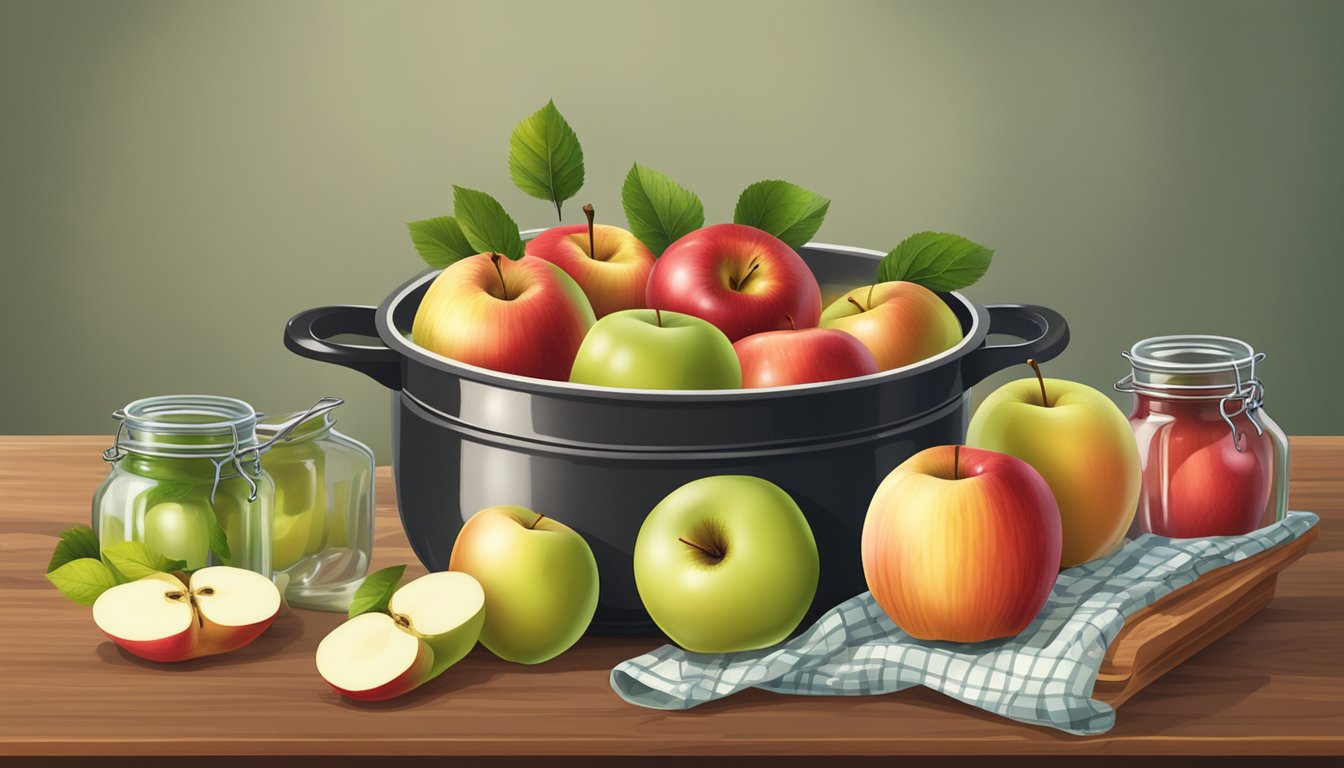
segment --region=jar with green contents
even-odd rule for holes
[[[330,411],[343,401],[325,397],[307,412],[266,417],[256,428],[267,446],[261,464],[276,484],[273,515],[272,566],[275,573],[287,576],[286,597],[292,605],[323,610],[346,610],[356,588],[367,573],[371,554],[374,515],[373,454],[366,446],[334,430],[335,419]]]
[[[113,469],[93,498],[92,525],[103,547],[118,541],[139,541],[170,558],[185,561],[187,570],[225,562],[271,576],[271,503],[274,491],[271,479],[261,466],[254,408],[240,400],[218,396],[186,395],[144,398],[113,414],[120,422],[114,446],[103,454]]]

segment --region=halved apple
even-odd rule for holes
[[[485,598],[480,584],[469,574],[447,571],[431,573],[398,588],[389,602],[389,613],[365,613],[350,619],[329,633],[317,647],[316,664],[320,675],[337,691],[357,700],[376,701],[397,697],[432,679],[465,656],[477,642],[483,625]]]
[[[158,573],[108,589],[99,596],[93,606],[94,621],[105,634],[129,653],[152,661],[171,662],[228,652],[246,646],[270,626],[278,614],[281,603],[280,592],[269,579],[247,570],[225,566],[214,566],[196,571],[186,583],[171,574]]]

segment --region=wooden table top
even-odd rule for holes
[[[876,697],[788,697],[754,690],[683,713],[651,711],[624,704],[607,686],[610,667],[653,646],[653,640],[587,638],[558,659],[536,667],[512,666],[479,648],[442,677],[397,700],[371,705],[352,704],[333,693],[316,673],[313,654],[318,641],[343,617],[295,609],[251,646],[233,654],[166,666],[142,661],[120,651],[95,628],[89,609],[66,601],[43,576],[59,531],[89,520],[90,498],[108,469],[99,456],[109,437],[0,437],[0,707],[0,758],[26,765],[96,755],[113,756],[89,765],[238,763],[238,756],[295,756],[300,764],[336,765],[370,757],[488,756],[535,764],[538,755],[580,765],[611,764],[662,764],[686,756],[698,764],[834,764],[841,756],[859,764],[894,755],[939,756],[961,766],[978,762],[963,756],[991,756],[995,765],[1122,760],[1127,755],[1312,755],[1336,765],[1344,751],[1344,437],[1294,438],[1291,506],[1316,512],[1324,521],[1312,551],[1280,576],[1277,597],[1262,613],[1150,686],[1121,708],[1114,730],[1096,737],[1078,737],[997,718],[923,688]],[[374,567],[409,562],[408,576],[422,573],[399,527],[389,468],[378,469],[378,509]]]

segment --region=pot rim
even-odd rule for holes
[[[952,297],[962,304],[971,318],[971,325],[958,344],[938,354],[909,365],[859,377],[778,387],[698,390],[642,389],[596,386],[522,376],[493,370],[451,359],[414,344],[392,325],[391,318],[406,296],[437,276],[442,270],[431,269],[424,272],[399,287],[380,304],[375,315],[376,330],[384,344],[406,358],[465,379],[531,393],[569,397],[666,402],[694,402],[760,400],[803,394],[817,394],[843,391],[905,378],[933,369],[947,361],[963,356],[983,343],[988,331],[986,310],[956,291],[946,292],[938,295]],[[877,261],[886,254],[870,249],[809,241],[801,248],[859,256]],[[530,230],[523,233],[525,239],[543,230]]]

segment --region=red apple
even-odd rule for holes
[[[761,332],[790,329],[789,316],[799,328],[816,326],[820,316],[821,295],[817,281],[802,259],[785,243],[758,228],[735,224],[718,224],[697,229],[671,244],[657,261],[649,277],[646,295],[648,307],[693,315],[711,322],[733,341]]]
[[[629,231],[615,226],[599,225],[554,226],[534,238],[526,246],[526,253],[556,265],[574,279],[586,295],[597,319],[620,310],[644,308],[647,281],[655,262],[654,254]],[[585,212],[591,212],[591,206],[585,206]]]
[[[889,370],[918,362],[955,346],[962,338],[962,329],[955,315],[938,295],[916,283],[901,281],[891,281],[855,289],[835,300],[821,316],[820,326],[840,330],[855,336],[870,349],[882,370]]]
[[[796,330],[769,331],[752,335],[738,341],[733,345],[741,366],[743,387],[773,387],[845,379],[877,373],[879,369],[871,352],[855,338],[841,331],[821,328],[805,328]]]
[[[894,469],[879,486],[869,508],[862,533],[861,548],[864,573],[874,599],[900,628],[918,639],[975,642],[1018,635],[1042,609],[1058,575],[1062,538],[1059,510],[1044,478],[1025,461],[993,451],[942,445],[919,452]]]
[[[528,257],[515,261],[492,254],[478,254],[449,265],[432,283],[421,302],[413,324],[412,339],[416,345],[448,358],[495,371],[546,379],[567,380],[580,343],[596,318],[579,285],[558,267],[540,258]]]
[[[1257,528],[1265,512],[1271,490],[1269,479],[1271,474],[1263,461],[1273,453],[1255,450],[1256,435],[1253,431],[1243,437],[1243,452],[1235,449],[1229,429],[1220,422],[1217,426],[1223,430],[1220,438],[1194,451],[1178,465],[1169,479],[1162,520],[1143,520],[1140,526],[1166,536],[1181,538],[1245,534]]]

